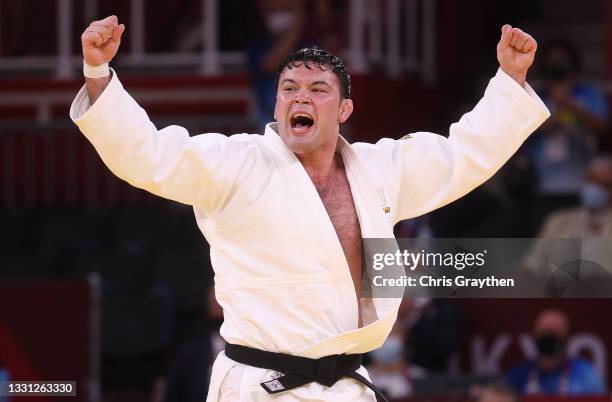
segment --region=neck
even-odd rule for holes
[[[312,180],[316,183],[324,181],[334,172],[341,162],[341,156],[335,152],[337,141],[334,141],[330,146],[317,150],[317,152],[306,154],[295,154]]]
[[[337,152],[328,157],[315,160],[303,160],[299,155],[298,157],[312,181],[316,184],[323,184],[333,173],[340,164],[341,157]]]

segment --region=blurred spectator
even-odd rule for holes
[[[511,386],[504,382],[499,382],[487,385],[478,390],[477,395],[476,402],[519,402],[520,399],[516,392],[513,390]]]
[[[568,316],[563,311],[551,309],[542,311],[536,318],[534,325],[533,332],[538,354],[536,359],[523,362],[512,369],[508,374],[508,380],[517,391],[523,394],[576,395],[585,395],[604,394],[606,390],[602,379],[590,362],[578,357],[568,357],[566,353],[566,345],[570,332],[570,324]]]
[[[339,27],[344,19],[338,20],[334,14],[334,10],[339,4],[331,0],[311,0],[306,2],[307,8],[306,25],[308,28],[304,33],[304,41],[306,45],[316,45],[335,54],[340,54],[342,50],[340,44],[341,39],[339,33]]]
[[[588,159],[596,149],[597,136],[603,133],[608,116],[608,107],[602,89],[579,82],[578,75],[581,70],[581,60],[576,48],[566,39],[556,39],[545,46],[542,55],[542,72],[544,80],[544,87],[540,96],[551,112],[551,117],[541,126],[541,135],[532,136],[526,147],[537,170],[539,182],[539,194],[541,198],[541,213],[544,215],[558,208],[576,205]]]
[[[458,238],[467,236],[478,229],[481,225],[485,224],[494,213],[500,209],[500,201],[498,196],[491,191],[489,185],[483,185],[465,196],[457,200],[445,207],[434,211],[430,213],[430,226],[433,233],[433,237]]]
[[[602,236],[612,236],[612,211],[610,207],[610,198],[612,191],[612,156],[607,156],[594,159],[589,165],[585,182],[582,186],[580,196],[581,206],[564,211],[557,212],[548,217],[541,233],[541,237],[579,237],[584,238]]]
[[[549,240],[556,238],[581,238],[580,259],[597,263],[612,270],[612,249],[608,246],[612,235],[612,210],[610,200],[612,193],[612,156],[603,156],[594,159],[589,165],[585,181],[581,190],[581,206],[555,212],[547,217],[538,235],[538,240],[525,261],[525,266],[534,271],[540,271],[549,265],[547,261],[553,258],[560,260],[566,258],[564,262],[572,260],[576,256],[574,250],[568,250],[567,242],[553,241]]]
[[[276,99],[275,74],[278,66],[288,53],[298,47],[303,31],[305,13],[304,2],[300,0],[291,1],[287,0],[260,0],[255,2],[249,15],[258,16],[248,20],[252,23],[248,28],[250,32],[248,48],[248,68],[256,99],[258,125],[260,129],[273,120],[274,110]]]
[[[338,35],[334,22],[331,0],[316,0],[312,1],[298,0],[259,0],[252,3],[248,21],[249,40],[248,47],[248,69],[256,99],[258,125],[260,129],[273,120],[276,97],[275,75],[278,66],[290,51],[294,50],[303,45],[315,45],[333,52],[339,52],[340,48]]]
[[[411,300],[405,299],[399,313],[398,319],[392,329],[391,333],[380,348],[370,352],[371,363],[368,367],[368,372],[373,383],[390,399],[397,399],[409,397],[413,392],[412,386],[410,380],[410,369],[404,357],[404,351],[406,335],[406,321],[410,313],[412,304]]]
[[[212,364],[218,353],[225,348],[225,343],[219,332],[223,319],[223,310],[216,300],[213,286],[211,286],[203,299],[205,307],[208,331],[204,337],[187,343],[177,348],[174,364],[170,371],[166,402],[202,402],[203,395],[207,395],[211,368]]]
[[[2,366],[0,361],[0,382],[6,381],[10,381],[10,376],[7,370],[3,367]],[[8,402],[9,400],[10,399],[6,396],[1,396],[0,394],[0,402]]]
[[[463,316],[459,306],[442,299],[435,299],[421,308],[420,315],[410,330],[407,345],[407,353],[411,366],[416,366],[430,373],[446,373],[452,358],[457,352],[463,340]]]
[[[487,215],[484,210],[479,212],[485,216],[484,220],[477,220],[464,235],[467,237],[534,237],[538,229],[537,224],[541,221],[537,217],[537,209],[533,206],[536,195],[537,180],[533,165],[527,156],[523,153],[517,153],[498,173],[501,187],[497,206]]]

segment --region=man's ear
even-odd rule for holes
[[[353,111],[353,103],[351,99],[344,99],[341,103],[339,115],[339,123],[341,124],[347,121]]]

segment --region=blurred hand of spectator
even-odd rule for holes
[[[586,124],[587,128],[591,130],[595,134],[600,134],[605,127],[605,120],[593,112],[586,106],[579,102],[572,93],[572,81],[559,81],[557,82],[551,82],[548,89],[548,93],[550,100],[555,106],[557,113],[552,116],[559,119],[559,114],[563,115],[559,112],[564,111],[570,112],[565,115],[574,114]],[[572,128],[572,120],[566,120],[564,126],[570,129]]]

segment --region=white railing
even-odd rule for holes
[[[389,76],[396,78],[405,72],[417,73],[429,84],[433,84],[435,80],[435,61],[436,5],[435,0],[352,0],[350,16],[350,40],[348,52],[349,63],[353,71],[361,73],[367,73],[373,65],[383,66]]]
[[[181,52],[177,53],[147,53],[145,46],[146,41],[145,32],[145,10],[146,2],[142,0],[130,0],[129,38],[130,42],[130,52],[121,56],[118,61],[118,65],[125,65],[133,67],[165,67],[184,66],[195,67],[202,75],[216,75],[224,66],[243,66],[245,62],[245,55],[241,52],[220,52],[218,37],[218,0],[201,0],[202,19],[202,51],[198,53]],[[57,54],[53,56],[0,57],[0,71],[12,70],[35,71],[53,71],[55,77],[59,79],[67,79],[75,77],[82,64],[82,57],[73,48],[72,25],[75,2],[80,0],[56,0],[56,14],[55,18],[57,50]],[[95,19],[97,15],[98,0],[84,0],[84,16],[87,22]]]
[[[349,0],[349,38],[348,49],[344,52],[347,56],[351,70],[357,73],[367,73],[375,66],[382,67],[389,76],[396,78],[406,72],[419,74],[429,85],[435,82],[435,35],[436,29],[435,0]],[[130,52],[118,58],[118,65],[133,67],[193,67],[195,72],[204,75],[216,75],[228,67],[243,67],[247,64],[244,52],[220,52],[218,33],[219,23],[218,12],[219,0],[201,0],[201,20],[202,50],[198,52],[147,53],[145,45],[145,9],[148,3],[143,0],[129,0],[130,8],[129,30]],[[55,78],[67,79],[76,77],[82,62],[79,52],[73,49],[72,27],[75,0],[56,0],[56,13],[55,17],[57,52],[55,56],[0,57],[0,72],[8,70],[39,71],[53,71]],[[84,17],[87,22],[97,17],[98,0],[82,0],[84,5]]]

